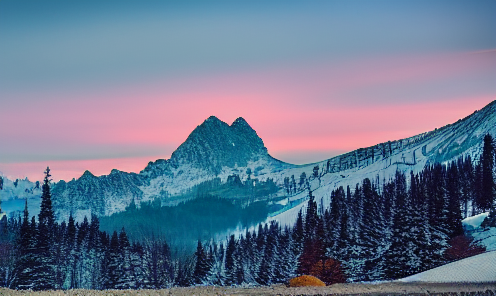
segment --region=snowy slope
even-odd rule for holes
[[[445,163],[456,159],[461,156],[471,156],[472,160],[478,161],[482,149],[483,137],[487,132],[496,137],[496,100],[483,109],[457,122],[433,131],[414,136],[409,138],[380,144],[370,147],[356,150],[315,164],[311,164],[280,172],[277,176],[271,176],[280,183],[284,177],[292,175],[299,176],[303,171],[310,176],[315,165],[319,165],[321,171],[318,178],[311,182],[311,188],[318,204],[326,206],[330,204],[330,194],[331,190],[340,186],[345,187],[349,185],[353,191],[356,184],[367,178],[379,185],[393,177],[397,169],[406,173],[411,171],[418,172],[422,170],[426,164],[437,162]],[[271,218],[283,224],[293,223],[296,218],[295,213],[300,209],[294,209]],[[329,171],[326,170],[329,162]]]
[[[496,227],[483,228],[480,226],[484,219],[488,216],[489,212],[487,212],[475,216],[466,218],[462,222],[466,233],[473,237],[475,243],[478,243],[486,247],[486,251],[496,251]]]
[[[488,252],[464,259],[445,265],[399,280],[403,282],[441,282],[445,283],[482,282],[496,282],[496,251]]]
[[[1,174],[0,175],[3,180],[3,185],[0,191],[0,199],[1,203],[0,205],[2,212],[8,215],[15,212],[24,210],[25,200],[28,199],[28,209],[30,216],[36,216],[39,212],[41,192],[41,187],[40,182],[32,182],[26,178],[24,179],[11,180]]]

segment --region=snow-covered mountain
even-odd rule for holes
[[[41,191],[41,186],[39,181],[35,182],[32,182],[26,178],[22,179],[11,180],[2,174],[0,173],[1,182],[0,191],[0,202],[1,200],[0,208],[2,212],[7,213],[24,209],[25,199],[29,199],[28,205],[30,213],[36,215],[39,211]]]
[[[473,160],[477,160],[482,150],[482,138],[487,132],[496,137],[496,100],[480,110],[463,119],[432,131],[413,136],[409,138],[381,143],[371,147],[363,148],[312,164],[302,165],[294,165],[282,162],[270,156],[262,140],[243,118],[239,118],[230,125],[212,116],[199,125],[177,149],[168,160],[160,159],[150,163],[138,174],[113,170],[109,175],[95,176],[87,171],[78,179],[67,182],[61,181],[53,186],[53,204],[60,220],[66,218],[71,211],[80,219],[85,215],[92,213],[99,215],[109,215],[123,210],[134,199],[137,204],[158,199],[164,204],[174,204],[181,200],[181,196],[196,185],[219,177],[222,182],[227,182],[229,176],[238,175],[242,181],[250,178],[264,181],[271,177],[281,189],[274,202],[278,202],[283,208],[269,217],[284,224],[293,222],[308,193],[299,184],[300,176],[304,173],[316,199],[324,206],[330,204],[329,192],[337,186],[354,186],[365,178],[369,178],[379,184],[393,176],[396,170],[419,172],[428,163],[451,161],[462,155],[471,155]],[[284,187],[284,179],[293,177],[297,182],[289,192]],[[0,192],[2,200],[14,199],[15,194]],[[288,197],[281,201],[282,196]]]
[[[53,204],[59,219],[66,219],[71,211],[79,219],[92,213],[99,215],[110,215],[116,212],[123,211],[134,199],[137,204],[146,201],[160,199],[163,204],[172,204],[179,201],[177,197],[186,192],[194,186],[217,177],[225,182],[232,175],[238,175],[244,179],[250,171],[253,178],[271,175],[278,172],[296,167],[296,166],[279,161],[270,156],[262,140],[243,118],[238,118],[230,126],[215,117],[211,116],[195,129],[183,144],[181,144],[168,160],[160,159],[150,163],[138,174],[114,170],[108,175],[96,177],[87,170],[79,179],[68,182],[61,181],[54,186],[52,192]]]

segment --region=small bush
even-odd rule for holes
[[[337,260],[330,258],[324,262],[321,260],[314,264],[310,271],[310,275],[314,276],[320,279],[327,285],[331,285],[337,283],[346,283],[346,277],[343,271],[341,263]]]
[[[473,238],[464,235],[460,235],[453,238],[449,241],[450,247],[445,251],[444,256],[448,261],[453,261],[477,255],[485,252],[486,250],[485,246],[473,242]]]
[[[296,287],[315,286],[326,286],[324,282],[323,282],[319,279],[313,276],[307,275],[303,275],[298,277],[294,278],[289,281],[289,286],[292,287]]]

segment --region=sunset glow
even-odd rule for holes
[[[426,3],[411,2],[378,1],[375,6],[348,6],[346,1],[330,1],[312,5],[275,3],[260,8],[217,4],[204,10],[183,5],[153,4],[138,6],[126,2],[111,13],[101,14],[104,9],[96,1],[83,8],[81,4],[57,4],[55,12],[49,13],[50,7],[40,7],[42,13],[34,16],[14,2],[0,1],[0,40],[4,40],[5,48],[0,55],[0,173],[15,178],[41,179],[44,167],[50,165],[55,180],[78,178],[87,169],[96,175],[109,174],[111,169],[138,172],[150,161],[169,157],[195,127],[212,115],[230,124],[238,117],[243,117],[258,132],[272,156],[290,163],[309,163],[386,141],[409,137],[455,122],[496,99],[496,20],[490,12],[496,9],[495,1],[463,2],[437,1],[431,6],[433,14],[424,12]],[[43,4],[27,1],[36,7]]]

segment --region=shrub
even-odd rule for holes
[[[307,275],[303,275],[295,278],[292,278],[289,282],[289,286],[292,287],[296,287],[315,286],[326,286],[324,282],[323,282],[319,279],[313,276]]]
[[[327,285],[331,285],[337,283],[342,283],[346,282],[346,278],[342,268],[341,263],[337,260],[330,258],[324,261],[320,260],[311,267],[310,275],[317,277],[323,281]]]
[[[460,235],[462,236],[457,236],[453,238],[449,241],[450,247],[446,250],[444,254],[445,258],[449,261],[453,261],[477,255],[485,252],[486,248],[480,244],[474,243],[472,237],[468,237],[464,235]]]

